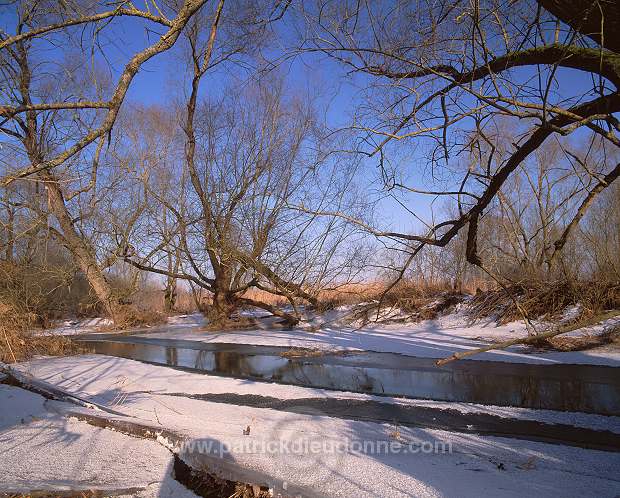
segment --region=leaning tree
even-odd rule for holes
[[[479,223],[501,191],[529,158],[551,141],[559,145],[579,187],[575,189],[570,215],[554,238],[550,238],[539,259],[550,269],[594,199],[620,176],[620,166],[612,153],[620,146],[618,114],[620,110],[620,45],[617,31],[620,26],[620,10],[613,0],[463,0],[366,2],[322,0],[305,4],[298,11],[305,27],[299,51],[324,54],[358,79],[367,97],[358,108],[351,126],[359,138],[353,150],[375,160],[387,190],[450,199],[454,207],[445,218],[430,221],[421,233],[399,233],[353,219],[347,213],[335,212],[321,214],[347,218],[379,237],[398,241],[408,254],[401,268],[401,276],[420,249],[429,246],[444,247],[463,230],[468,261],[483,268],[484,262],[478,249]],[[498,129],[511,130],[509,147],[498,146]],[[402,150],[408,147],[411,153],[405,162],[407,175],[392,164],[396,160],[403,162]],[[602,157],[590,151],[611,151]]]
[[[49,231],[71,254],[108,314],[116,319],[119,302],[101,265],[100,255],[84,223],[101,196],[100,160],[132,82],[145,63],[172,48],[192,17],[209,2],[205,0],[188,0],[160,5],[154,0],[147,0],[144,9],[136,8],[132,2],[50,1],[21,0],[2,6],[4,24],[0,33],[0,76],[1,80],[0,131],[2,142],[2,166],[0,184],[6,191],[17,182],[26,184],[31,202],[19,207],[29,210],[41,219]],[[150,34],[147,43],[130,55],[121,69],[114,67],[108,36],[117,36],[121,27],[135,28],[139,21]]]

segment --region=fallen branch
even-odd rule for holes
[[[538,343],[543,340],[563,334],[585,327],[590,326],[620,315],[620,311],[617,310],[594,316],[590,319],[561,327],[558,329],[528,337],[510,340],[476,349],[468,351],[455,353],[448,357],[435,361],[436,366],[442,366],[450,362],[492,350],[500,350],[515,345],[525,345]]]

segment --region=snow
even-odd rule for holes
[[[203,314],[199,313],[194,313],[192,314],[173,315],[167,318],[167,323],[172,326],[195,327],[202,326],[206,325],[206,320]]]
[[[187,398],[166,396],[167,392],[234,392],[262,393],[274,396],[326,396],[325,391],[198,375],[111,357],[89,355],[67,358],[39,359],[20,365],[20,369],[92,401],[105,403],[135,420],[176,431],[195,444],[183,447],[188,457],[200,460],[196,444],[200,441],[211,446],[211,461],[268,476],[274,486],[302,486],[320,495],[342,497],[389,496],[412,496],[421,497],[490,495],[499,497],[534,496],[617,496],[620,492],[616,473],[620,465],[620,454],[496,437],[486,437],[429,429],[413,429],[372,422],[333,419],[320,412],[312,414],[295,414],[262,408],[242,407]],[[0,437],[0,448],[9,450],[9,471],[19,461],[22,468],[10,475],[14,483],[22,473],[45,480],[69,478],[64,472],[82,460],[85,471],[77,475],[96,477],[104,485],[107,481],[100,475],[117,477],[115,484],[122,482],[124,469],[132,469],[132,483],[145,472],[141,452],[154,449],[149,445],[127,454],[121,465],[109,457],[108,448],[124,449],[121,441],[112,441],[115,433],[105,435],[65,423],[60,437],[52,437],[61,427],[36,426],[19,439],[35,455],[31,462],[19,444],[11,449],[21,430],[4,429]],[[49,457],[48,445],[63,445],[66,432],[79,433],[76,451],[61,452],[60,464]],[[409,452],[360,451],[360,444],[398,443]],[[341,451],[294,451],[292,443],[302,448],[304,443],[336,443]],[[94,452],[81,453],[85,440],[93,440],[97,448],[97,465],[87,460]],[[149,454],[149,461],[158,468],[156,479],[163,479],[162,462]],[[430,444],[446,450],[428,452],[416,451]],[[28,438],[37,438],[40,446],[28,445]],[[220,450],[224,457],[214,459],[213,453]],[[243,435],[248,425],[251,430],[249,435]],[[62,446],[55,446],[57,454]]]
[[[75,418],[94,409],[49,401],[34,393],[0,384],[0,492],[24,493],[33,490],[95,489],[133,496],[194,496],[171,477],[171,450],[180,451],[186,462],[215,471],[228,478],[267,484],[285,494],[287,489],[307,490],[301,494],[342,497],[391,496],[437,497],[442,496],[620,496],[619,454],[510,438],[484,436],[424,428],[405,428],[385,423],[335,418],[317,410],[304,414],[194,399],[186,395],[229,394],[264,396],[284,400],[337,398],[345,400],[371,400],[387,403],[543,422],[620,433],[620,417],[448,402],[383,397],[197,374],[100,354],[58,358],[37,358],[14,367],[26,374],[94,403],[114,409],[116,416],[97,409],[98,417],[117,418],[153,427],[153,434],[165,430],[181,436],[183,445],[160,434],[155,440],[127,436],[112,430],[95,427]],[[417,323],[370,324],[360,329],[342,322],[350,308],[341,308],[313,318],[310,322],[291,330],[276,329],[268,318],[251,330],[207,331],[201,314],[173,316],[165,326],[140,331],[145,337],[325,350],[362,350],[397,353],[429,358],[440,358],[498,341],[528,335],[524,322],[499,326],[491,320],[472,323],[462,307],[452,314]],[[587,351],[564,353],[515,348],[476,355],[472,359],[547,364],[584,363],[620,366],[620,352],[612,347],[601,347]],[[92,331],[102,322],[89,323],[69,323],[49,333],[76,334]],[[618,318],[570,334],[599,334],[620,323]],[[567,310],[562,320],[571,321],[576,310]],[[419,451],[424,448],[440,447],[441,451]],[[390,316],[399,317],[397,309]]]
[[[570,306],[565,309],[561,317],[561,322],[570,322],[578,318],[582,311],[582,306],[579,304],[575,304],[577,305]]]
[[[91,332],[95,332],[104,328],[113,326],[113,321],[108,318],[102,318],[73,319],[69,319],[58,322],[54,324],[54,327],[48,329],[37,331],[41,335],[47,336],[58,335],[77,335]]]
[[[49,402],[37,394],[12,386],[0,385],[0,461],[0,493],[26,494],[30,491],[43,491],[52,492],[99,490],[103,492],[126,490],[125,494],[141,497],[196,497],[173,478],[171,473],[172,457],[171,452],[156,442],[127,436],[111,430],[94,427],[83,422],[61,416],[56,411],[49,408]]]
[[[72,319],[63,320],[55,323],[53,327],[43,330],[37,330],[36,332],[41,335],[48,336],[59,335],[70,336],[97,333],[101,332],[108,333],[114,333],[115,331],[111,329],[114,324],[110,318],[100,318]],[[195,313],[191,314],[173,315],[166,319],[167,323],[162,326],[152,327],[145,327],[157,330],[162,327],[169,329],[200,327],[206,325],[205,317],[200,313]],[[124,331],[116,331],[117,332],[126,332]]]
[[[457,352],[479,348],[490,343],[527,336],[527,329],[522,321],[499,326],[491,320],[471,323],[463,311],[416,323],[383,325],[369,325],[361,329],[343,326],[326,326],[314,332],[301,328],[289,330],[259,329],[224,331],[206,331],[201,329],[185,330],[178,329],[149,333],[148,337],[199,341],[207,343],[228,343],[309,348],[323,350],[361,350],[381,352],[391,352],[420,357],[443,358]],[[575,364],[594,364],[620,366],[620,352],[618,348],[601,347],[586,351],[564,352],[535,352],[519,345],[505,350],[477,354],[469,359],[546,364],[566,363]],[[620,323],[619,317],[600,324],[575,331],[571,335],[599,334]]]
[[[43,404],[45,399],[39,395],[10,386],[0,384],[0,397],[4,409],[0,411],[0,432],[13,426],[21,424],[26,424],[47,414]]]

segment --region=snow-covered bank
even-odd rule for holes
[[[280,397],[349,396],[340,393],[192,374],[118,358],[93,355],[65,358],[39,359],[17,366],[22,370],[84,398],[111,406],[135,420],[172,430],[185,436],[188,441],[209,443],[211,452],[222,452],[227,463],[271,477],[274,481],[314,489],[319,495],[352,497],[373,496],[525,496],[617,496],[620,488],[615,472],[620,465],[620,454],[496,437],[487,437],[430,429],[405,428],[387,424],[331,418],[320,412],[313,414],[299,414],[264,408],[244,407],[166,395],[171,392],[229,392],[263,394]],[[326,442],[340,444],[341,451],[298,451],[282,449],[282,443]],[[582,423],[603,424],[618,429],[618,418],[579,415]],[[394,443],[412,451],[359,451],[361,444],[376,445]],[[444,451],[418,451],[426,447]]]
[[[106,328],[110,328],[113,324],[112,320],[108,318],[100,318],[70,319],[63,320],[55,323],[51,328],[37,331],[41,335],[65,335],[69,336],[95,332]]]
[[[523,321],[499,326],[494,321],[471,323],[463,312],[443,316],[436,319],[413,323],[385,325],[368,325],[360,329],[344,326],[326,326],[314,332],[301,328],[288,330],[261,329],[225,331],[206,331],[199,328],[188,330],[176,329],[149,334],[149,337],[210,342],[313,348],[324,350],[360,350],[397,353],[420,357],[443,358],[457,352],[475,349],[493,342],[527,336],[527,330]],[[620,348],[604,346],[585,351],[563,352],[534,351],[530,348],[516,346],[502,351],[493,351],[473,356],[469,359],[548,364],[564,363],[620,366]],[[616,318],[594,326],[574,331],[570,335],[599,334],[620,323],[620,319]]]
[[[7,493],[20,495],[35,491],[51,493],[72,491],[77,494],[82,492],[95,491],[140,497],[196,497],[172,478],[172,455],[166,448],[153,441],[130,437],[111,430],[94,427],[83,422],[61,416],[52,409],[43,397],[16,387],[0,385],[0,488],[0,495]]]
[[[102,332],[107,333],[114,332],[112,328],[114,324],[110,318],[97,318],[71,319],[57,321],[51,328],[35,331],[41,335],[51,336],[58,335],[71,336]],[[164,327],[173,329],[199,327],[206,325],[206,321],[203,315],[199,313],[192,313],[194,314],[176,315],[168,316],[164,324],[145,328],[157,329]]]

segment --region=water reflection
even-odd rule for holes
[[[143,338],[134,344],[129,336],[120,341],[85,341],[97,353],[188,369],[200,372],[310,387],[385,395],[534,408],[576,411],[620,415],[620,380],[614,367],[587,365],[540,365],[479,361],[461,361],[437,368],[431,359],[410,357],[389,353],[371,353],[288,358],[280,355],[284,348],[238,346],[223,344],[209,344],[200,349],[194,344],[191,348],[167,345],[164,339],[151,344]]]

